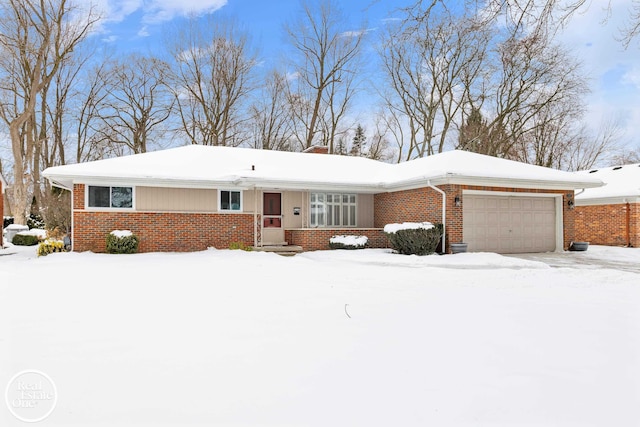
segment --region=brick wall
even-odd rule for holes
[[[74,184],[73,189],[73,208],[74,210],[78,209],[81,210],[85,209],[85,184]]]
[[[379,193],[374,196],[374,226],[381,228],[390,223],[415,222],[428,221],[434,223],[442,223],[442,195],[430,187],[389,193]],[[463,190],[471,190],[520,193],[550,193],[563,195],[564,246],[566,250],[570,242],[575,240],[574,219],[575,211],[568,208],[566,193],[571,195],[573,199],[573,190],[553,190],[521,189],[502,187],[492,187],[461,185],[442,185],[437,187],[446,193],[446,228],[447,252],[449,252],[449,242],[462,242],[463,223],[462,206],[455,207],[455,196],[462,198]]]
[[[379,229],[331,229],[315,228],[313,229],[297,229],[285,230],[285,239],[289,244],[300,246],[306,251],[321,250],[325,250],[329,249],[329,239],[335,235],[356,235],[361,236],[363,235],[368,237],[368,248],[386,248],[390,246],[387,238],[383,231]]]
[[[575,208],[575,217],[576,241],[586,241],[591,244],[615,246],[626,246],[630,244],[633,247],[639,247],[640,243],[640,204],[636,203],[630,204],[619,204],[584,206],[579,206]]]
[[[226,249],[231,242],[241,242],[247,245],[253,245],[253,214],[156,213],[146,212],[96,212],[75,210],[73,227],[74,251],[83,251],[104,252],[106,248],[106,235],[115,229],[130,230],[140,239],[139,252],[183,252],[204,250],[210,247]]]

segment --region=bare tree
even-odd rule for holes
[[[13,211],[16,223],[25,223],[26,213],[31,201],[29,190],[34,184],[34,173],[39,173],[31,170],[35,156],[39,159],[40,153],[36,151],[41,135],[36,128],[35,112],[38,104],[38,99],[57,73],[61,65],[71,54],[73,50],[87,35],[97,18],[92,12],[80,17],[73,14],[74,8],[65,0],[5,0],[0,7],[0,87],[2,102],[0,114],[8,127],[11,140],[14,160]]]
[[[383,68],[390,90],[383,94],[388,107],[404,117],[409,130],[408,146],[404,155],[406,159],[428,155],[443,151],[448,141],[449,132],[465,105],[479,97],[473,91],[486,63],[486,54],[490,41],[490,27],[482,25],[474,14],[458,15],[443,5],[435,2],[423,6],[421,2],[405,10],[406,18],[394,26],[389,26],[383,38],[379,52],[382,60]]]
[[[314,7],[309,3],[303,3],[300,19],[285,26],[295,53],[292,59],[296,78],[291,84],[291,102],[298,114],[297,118],[304,128],[297,136],[302,149],[308,148],[318,141],[318,136],[324,124],[325,131],[322,140],[329,145],[329,151],[333,152],[340,121],[344,116],[355,87],[354,80],[359,52],[366,31],[362,29],[352,31],[346,26],[347,21],[345,16],[333,0],[326,0]]]
[[[293,117],[287,97],[287,85],[286,76],[276,71],[272,71],[267,76],[260,96],[251,107],[251,121],[253,133],[253,147],[261,149],[287,151],[292,151],[292,141],[294,132]]]
[[[579,63],[571,54],[550,40],[539,36],[520,38],[511,37],[499,44],[496,50],[496,73],[487,85],[489,89],[483,98],[484,106],[490,111],[487,123],[488,135],[479,152],[494,156],[524,160],[528,159],[537,164],[550,165],[556,163],[550,156],[556,159],[560,158],[563,141],[568,138],[567,130],[580,120],[584,111],[584,94],[588,93],[587,79],[583,74]],[[530,158],[532,151],[537,153]]]
[[[170,92],[167,84],[168,64],[157,58],[134,53],[117,60],[103,73],[106,95],[100,116],[103,123],[98,132],[101,140],[108,141],[109,145],[123,144],[134,154],[147,152],[149,141],[159,141],[160,137],[160,130],[172,112],[175,99]]]
[[[612,164],[633,163],[634,160],[633,152],[629,152],[621,143],[622,129],[620,122],[616,119],[605,119],[600,124],[595,134],[585,126],[580,127],[576,136],[563,154],[563,161],[558,167],[569,170],[584,170],[592,168],[599,163]],[[640,161],[636,152],[635,162]]]
[[[249,137],[242,130],[242,126],[247,118],[245,102],[253,88],[253,70],[256,64],[255,53],[251,50],[246,34],[236,28],[232,21],[218,18],[217,14],[204,21],[193,18],[189,20],[172,35],[172,40],[169,44],[169,50],[175,62],[170,81],[174,89],[177,109],[181,123],[180,130],[192,144],[213,145],[239,145]]]
[[[74,98],[76,102],[71,113],[76,125],[73,134],[75,134],[75,159],[77,163],[112,157],[122,153],[117,151],[119,147],[114,146],[109,142],[113,139],[104,137],[109,134],[104,122],[101,118],[102,110],[107,108],[106,104],[108,96],[109,74],[109,61],[105,60],[98,63],[83,72],[82,78],[76,87]]]

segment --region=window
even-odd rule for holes
[[[242,191],[219,190],[219,210],[224,211],[242,211]]]
[[[133,187],[119,187],[97,186],[88,186],[88,207],[95,208],[120,208],[129,209],[133,208]]]
[[[328,193],[311,193],[310,198],[310,226],[315,227],[356,227],[356,194]]]

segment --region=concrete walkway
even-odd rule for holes
[[[640,273],[640,258],[636,259],[632,257],[619,257],[619,258],[607,256],[603,257],[599,251],[595,251],[590,249],[583,252],[570,252],[572,251],[559,252],[523,254],[510,254],[506,256],[523,259],[542,262],[547,264],[552,267],[557,268],[602,269],[610,269],[629,272]],[[621,249],[637,252],[634,248],[619,248]]]

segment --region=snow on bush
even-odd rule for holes
[[[40,239],[46,239],[47,237],[47,231],[43,229],[35,228],[32,229],[18,232],[17,234],[20,235],[29,235],[38,237]]]
[[[331,249],[361,249],[365,248],[368,242],[368,236],[342,235],[337,235],[330,238],[329,245]]]
[[[398,223],[386,224],[384,227],[384,233],[395,233],[400,230],[417,229],[424,229],[426,230],[431,229],[435,226],[430,222],[422,222],[418,223],[414,222],[405,222],[400,224]]]
[[[129,236],[131,236],[134,234],[129,230],[112,230],[110,234],[116,237],[121,238]]]
[[[128,254],[137,253],[139,240],[130,230],[114,230],[106,236],[106,252],[114,254]]]

